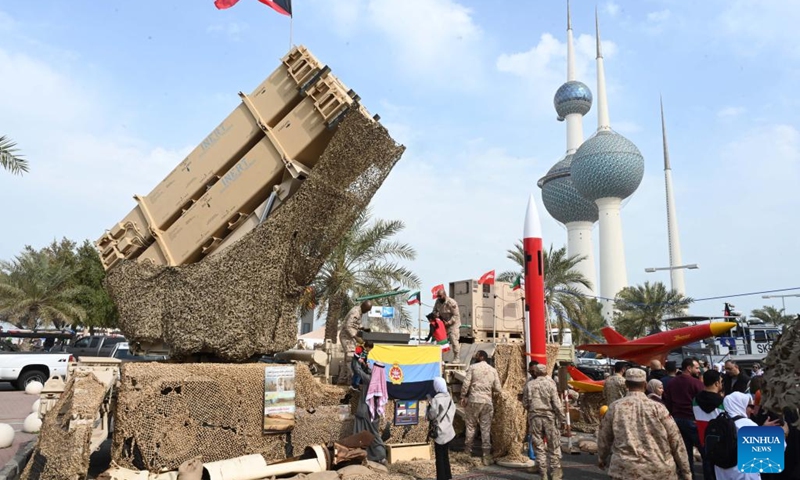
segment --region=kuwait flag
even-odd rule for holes
[[[420,304],[421,302],[421,293],[420,291],[416,291],[409,296],[407,300],[407,304],[409,305]]]
[[[512,285],[512,292],[521,288],[521,274],[518,274]]]
[[[438,284],[440,285],[434,286],[431,290],[433,300],[437,298],[437,295],[436,295],[439,290],[444,290],[444,285],[442,284]]]
[[[257,0],[261,3],[270,7],[279,13],[288,16],[292,17],[292,9],[291,0]],[[239,0],[215,0],[215,7],[221,10],[229,8],[237,4]]]
[[[492,270],[482,275],[478,281],[478,284],[483,284],[494,285],[495,281],[495,270]]]

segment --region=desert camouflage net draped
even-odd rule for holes
[[[765,383],[762,400],[763,408],[775,412],[782,412],[786,409],[792,409],[796,414],[800,406],[800,320],[796,320],[793,326],[786,326],[780,339],[773,346],[765,361],[764,379]],[[800,429],[800,421],[794,426]]]
[[[66,384],[64,392],[52,410],[45,416],[39,437],[39,441],[21,477],[25,480],[41,480],[84,479],[89,466],[91,452],[90,443],[94,421],[106,394],[106,388],[93,374],[77,371]]]
[[[527,376],[525,365],[524,347],[520,344],[501,344],[496,347],[493,359],[500,378],[503,390],[501,394],[495,396],[494,413],[492,425],[492,452],[495,457],[504,459],[508,461],[521,462],[525,460],[522,451],[523,444],[526,433],[526,421],[527,415],[522,405],[520,398]]]
[[[258,354],[268,354],[289,349],[296,343],[297,327],[296,312],[301,294],[320,269],[326,257],[352,224],[357,214],[364,209],[404,151],[404,147],[395,143],[384,128],[358,111],[346,115],[308,178],[293,197],[263,223],[225,251],[195,264],[177,267],[154,266],[145,262],[125,261],[107,273],[106,285],[120,311],[120,327],[131,342],[164,343],[170,345],[175,359],[198,353],[210,353],[225,361],[241,361]]]

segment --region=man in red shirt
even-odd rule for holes
[[[695,479],[693,447],[697,446],[701,454],[705,454],[701,448],[693,411],[693,401],[697,394],[704,389],[703,382],[699,380],[700,374],[700,368],[698,360],[694,358],[685,358],[682,363],[681,368],[683,373],[677,376],[666,385],[662,399],[677,425],[684,441],[688,456],[693,478]]]

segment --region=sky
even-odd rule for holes
[[[637,192],[623,205],[622,218],[629,284],[669,280],[668,272],[645,273],[644,268],[669,265],[659,103],[663,95],[684,263],[698,263],[700,269],[686,271],[687,295],[700,300],[691,307],[692,314],[720,314],[724,296],[744,313],[766,304],[781,307],[781,300],[735,294],[800,287],[796,185],[800,184],[800,126],[798,119],[800,72],[800,3],[768,0],[713,0],[698,3],[675,0],[572,1],[572,22],[576,39],[577,75],[596,94],[594,12],[597,5],[604,52],[611,126],[638,145],[645,159],[645,176]],[[556,121],[552,95],[566,79],[566,1],[350,0],[295,0],[291,42],[305,45],[347,85],[407,150],[371,203],[375,217],[404,220],[406,228],[398,238],[414,246],[419,256],[407,265],[422,278],[424,295],[434,285],[514,268],[505,253],[521,237],[527,199],[533,193],[540,207],[545,245],[566,245],[566,230],[545,212],[536,183],[565,152],[566,125]],[[277,67],[290,45],[290,20],[254,0],[243,0],[228,10],[218,11],[210,1],[69,2],[44,0],[0,3],[0,132],[15,140],[32,166],[24,177],[0,173],[0,259],[10,259],[26,245],[41,247],[58,237],[95,240],[134,207],[133,194],[146,194],[240,102],[236,92],[252,90]],[[596,129],[596,107],[583,120],[586,138]],[[800,298],[785,298],[788,313],[800,312]]]

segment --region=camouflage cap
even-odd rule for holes
[[[635,382],[646,383],[646,374],[644,370],[637,368],[631,368],[625,371],[625,381]]]
[[[535,372],[539,375],[546,375],[547,371],[547,369],[546,365],[542,364],[538,364],[533,367]]]

